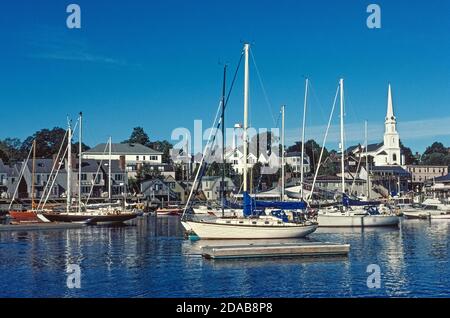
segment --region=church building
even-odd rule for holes
[[[383,142],[375,144],[368,145],[367,150],[367,155],[373,158],[373,162],[374,166],[399,166],[404,165],[404,158],[401,153],[400,144],[400,138],[396,127],[397,121],[394,114],[392,94],[391,86],[389,83],[388,90],[388,94],[387,111],[385,121],[385,129]],[[364,147],[356,146],[348,148],[348,153],[349,153],[356,157],[360,156],[365,157],[366,155],[366,151]]]

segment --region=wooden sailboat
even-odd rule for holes
[[[253,204],[251,199],[247,192],[248,165],[245,163],[243,175],[243,199],[244,197],[243,211],[244,217],[240,217],[232,219],[223,218],[218,218],[211,220],[188,220],[185,216],[195,187],[193,186],[185,208],[182,219],[182,224],[186,230],[193,231],[196,235],[202,239],[263,239],[286,238],[294,238],[306,236],[313,232],[317,229],[317,224],[313,222],[289,222],[274,216],[257,216],[253,215]],[[248,103],[249,81],[249,44],[244,44],[244,51],[244,116],[243,139],[244,161],[248,156],[248,144],[247,140],[248,120]],[[221,108],[225,108],[225,102],[222,98]],[[201,169],[198,170],[195,182]],[[224,124],[222,111],[222,125]],[[208,142],[204,152],[208,149]],[[201,164],[203,164],[203,158]]]
[[[109,140],[108,189],[109,203],[106,207],[102,207],[95,209],[90,209],[86,208],[82,211],[81,192],[82,154],[82,113],[80,113],[79,121],[80,125],[79,130],[79,165],[78,170],[79,174],[78,185],[78,205],[76,210],[72,206],[72,187],[71,183],[72,165],[71,143],[72,137],[72,133],[70,125],[68,131],[68,148],[67,181],[67,191],[66,212],[42,212],[42,215],[47,219],[51,221],[66,222],[80,222],[92,224],[108,224],[121,223],[135,218],[141,214],[137,209],[127,210],[123,207],[116,207],[111,204],[112,195],[111,191],[112,189],[111,184],[112,180],[111,175],[111,149],[112,145],[111,138]]]

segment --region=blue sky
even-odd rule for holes
[[[64,125],[68,114],[74,117],[81,109],[85,115],[85,142],[92,146],[105,141],[110,134],[116,142],[126,139],[134,126],[143,126],[152,139],[170,139],[172,130],[179,127],[193,128],[194,119],[203,119],[205,127],[212,122],[220,96],[222,69],[220,62],[230,62],[230,70],[235,68],[244,41],[250,41],[255,59],[269,102],[265,98],[255,67],[251,64],[251,123],[258,127],[274,127],[281,103],[286,105],[286,125],[289,142],[299,139],[305,75],[311,78],[313,92],[310,96],[307,137],[321,140],[339,77],[345,78],[347,108],[345,121],[348,143],[363,142],[363,121],[368,118],[370,141],[381,141],[385,114],[388,81],[392,84],[395,109],[401,140],[415,151],[422,151],[436,139],[450,146],[450,4],[448,0],[343,1],[258,0],[198,1],[190,0],[114,1],[98,0],[48,1],[17,0],[3,3],[0,13],[0,103],[2,110],[0,138],[13,137],[25,138],[38,129]],[[227,112],[227,127],[242,120],[242,75],[240,75]],[[82,12],[82,30],[69,30],[66,26],[66,6],[70,3],[80,4]],[[366,6],[374,2],[381,6],[382,29],[371,30],[366,27]],[[330,137],[330,146],[335,146],[337,137],[334,129]],[[338,117],[334,116],[333,129],[337,128]]]

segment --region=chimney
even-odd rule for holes
[[[121,170],[125,171],[126,169],[126,162],[124,154],[123,156],[122,154],[119,158],[119,165]]]

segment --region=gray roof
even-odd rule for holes
[[[35,173],[51,173],[52,169],[53,169],[54,161],[53,159],[35,159]],[[27,166],[30,172],[33,168],[33,160],[29,160],[27,163]],[[56,167],[55,170],[57,167],[56,165]]]
[[[302,153],[300,152],[287,152],[286,155],[286,157],[301,157]],[[305,158],[309,156],[306,153],[305,152],[304,155]]]
[[[382,142],[380,143],[369,144],[367,147],[367,151],[369,152],[373,152],[377,150],[382,146],[385,144]],[[358,149],[359,146],[361,146],[362,149],[364,149],[364,145],[355,145],[350,147],[347,150],[347,152],[352,152]]]
[[[96,173],[98,169],[99,161],[92,159],[83,159],[82,162],[82,172],[87,173]],[[79,165],[78,161],[77,161],[73,168],[74,171],[78,171]]]
[[[123,173],[126,171],[122,169],[121,169],[119,160],[111,160],[111,172],[114,173]],[[102,164],[102,168],[106,174],[107,172],[108,174],[109,168],[108,166],[109,164],[108,160],[104,160]]]
[[[163,153],[150,148],[140,144],[134,143],[128,144],[130,143],[113,143],[111,147],[111,151],[112,155],[135,155],[133,154],[140,155],[162,155]],[[87,151],[84,153],[91,154],[108,154],[109,149],[106,143],[102,143]]]
[[[394,166],[375,166],[370,169],[372,172],[379,173],[391,173],[395,175],[402,176],[409,176],[410,174],[409,172],[404,169],[400,166],[392,165]]]
[[[8,173],[10,168],[3,163],[2,159],[0,159],[0,173]]]

